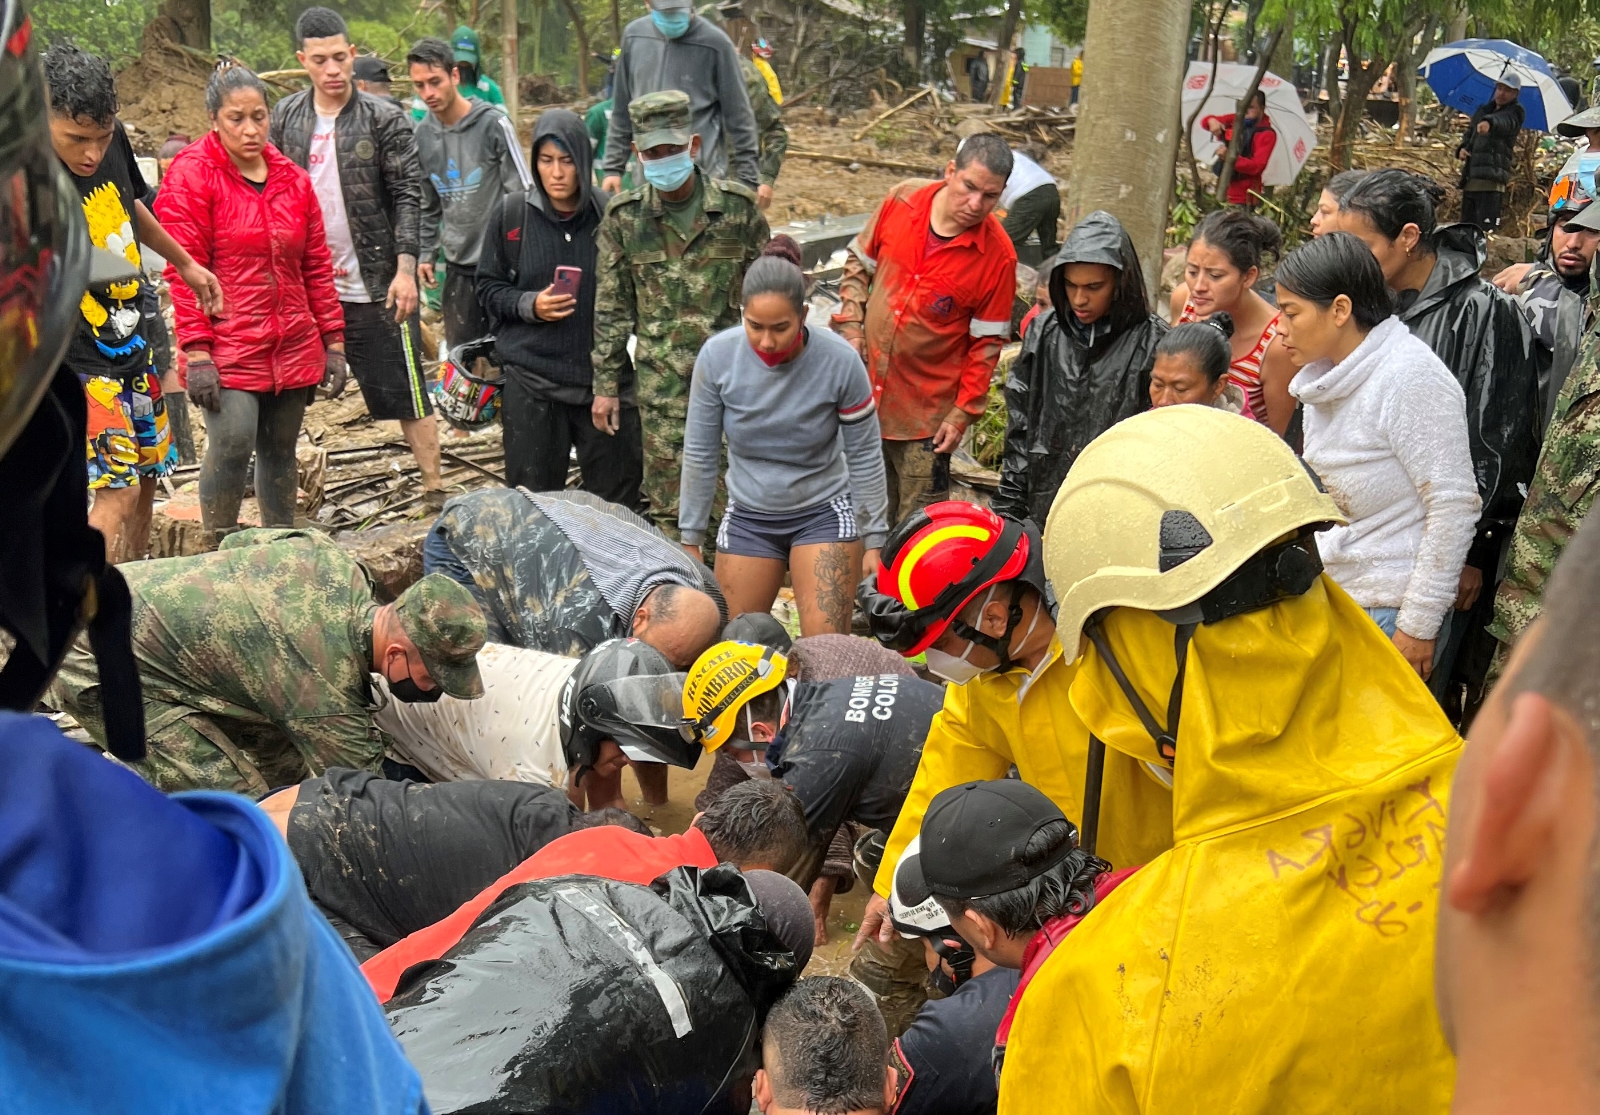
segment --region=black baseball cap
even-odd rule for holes
[[[1051,822],[1068,820],[1059,808],[1037,788],[1015,779],[968,782],[945,790],[933,799],[921,825],[920,855],[912,874],[921,873],[921,888],[913,877],[907,879],[911,889],[950,898],[973,899],[1019,888],[1063,861],[1077,844],[1077,830],[1069,821],[1070,835],[1053,855],[1029,867],[1020,862],[1021,853],[1037,832]]]
[[[390,82],[391,79],[387,63],[381,58],[373,55],[363,55],[357,57],[353,65],[353,79],[371,82]]]

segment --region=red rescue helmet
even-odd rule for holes
[[[1047,598],[1039,530],[1031,523],[1005,519],[982,507],[962,501],[944,501],[915,512],[893,531],[883,547],[880,571],[864,580],[857,595],[877,641],[907,658],[919,654],[941,638],[964,607],[991,586],[1021,579]]]

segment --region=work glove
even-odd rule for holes
[[[326,390],[326,397],[331,399],[338,398],[344,390],[347,382],[348,370],[345,353],[329,349],[325,355],[325,373],[320,385]]]
[[[189,358],[187,365],[187,394],[190,401],[197,406],[211,413],[219,413],[221,402],[221,390],[220,377],[217,367],[211,359]]]

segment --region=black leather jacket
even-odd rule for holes
[[[420,173],[412,125],[406,113],[391,100],[356,91],[341,112],[337,124],[337,153],[342,194],[363,282],[373,300],[383,302],[397,269],[397,256],[419,254],[421,207]],[[285,155],[303,168],[308,166],[310,140],[317,116],[310,89],[283,98],[272,111],[270,140]]]
[[[1399,316],[1414,335],[1428,344],[1461,384],[1465,394],[1469,444],[1483,507],[1475,540],[1466,563],[1492,575],[1500,545],[1510,536],[1532,477],[1541,439],[1538,372],[1531,333],[1515,301],[1478,275],[1486,257],[1484,234],[1472,225],[1457,224],[1439,228],[1434,241],[1438,259],[1429,278],[1413,300],[1403,295]]]

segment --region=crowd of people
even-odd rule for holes
[[[896,185],[851,242],[832,316],[815,308],[800,246],[765,223],[784,148],[765,41],[668,0],[624,29],[604,113],[542,112],[525,150],[468,28],[409,47],[410,112],[335,11],[308,8],[293,33],[311,88],[276,100],[246,67],[221,65],[206,90],[211,132],[166,151],[158,188],[139,174],[105,62],[69,44],[36,54],[8,2],[0,89],[38,90],[36,191],[75,188],[96,254],[40,218],[73,319],[33,341],[28,406],[0,392],[0,474],[55,500],[45,541],[2,551],[8,581],[41,588],[0,605],[18,640],[0,680],[8,708],[45,701],[78,722],[109,761],[34,716],[0,715],[0,971],[28,1009],[0,1018],[0,1059],[20,1106],[319,1111],[604,1111],[976,1115],[1068,1104],[1098,1111],[1582,1111],[1594,1108],[1596,777],[1600,526],[1584,523],[1596,490],[1600,335],[1587,315],[1600,212],[1582,149],[1552,188],[1544,258],[1479,278],[1500,205],[1499,148],[1521,123],[1516,86],[1503,84],[1464,135],[1462,222],[1441,223],[1438,185],[1397,168],[1332,177],[1301,246],[1242,203],[1199,223],[1166,315],[1150,304],[1144,263],[1114,212],[1090,212],[1061,233],[1059,189],[1039,163],[985,132],[964,139],[939,178]],[[314,390],[339,394],[353,375],[374,418],[399,420],[429,498],[421,577],[391,601],[345,549],[295,521],[295,440]],[[507,485],[446,494],[418,313],[435,286],[452,355],[470,348],[498,370]],[[210,553],[140,561],[155,486],[176,460],[174,394],[157,360],[140,246],[167,260],[184,397],[206,413],[200,496]],[[1000,379],[1007,407],[1002,468],[992,506],[952,498],[951,462]],[[668,800],[668,770],[711,766],[687,831],[660,835],[628,808],[626,770],[650,805]],[[870,890],[846,978],[805,974],[839,892]],[[1260,103],[1206,124],[1264,162],[1273,138]],[[1016,327],[1019,245],[1046,252],[1034,310]],[[251,459],[262,528],[238,524]],[[770,614],[787,578],[799,634]]]

